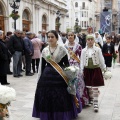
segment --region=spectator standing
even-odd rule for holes
[[[9,41],[9,47],[8,47],[10,51],[13,56],[13,76],[16,77],[21,77],[22,76],[21,73],[21,64],[22,60],[21,62],[22,56],[22,54],[24,50],[24,46],[23,41],[21,38],[21,33],[20,32],[22,31],[18,30],[15,30],[13,37],[12,35]]]
[[[9,44],[10,37],[12,36],[12,32],[10,31],[8,31],[5,37],[5,41],[7,48],[8,48]],[[8,67],[7,74],[11,75],[12,73],[10,70],[10,64],[12,55],[9,50],[7,51],[9,51],[8,62],[9,63]]]
[[[7,85],[11,84],[7,82],[7,73],[8,59],[8,50],[6,45],[3,39],[3,31],[0,30],[0,83],[3,85]]]
[[[21,71],[25,71],[23,70],[24,68],[25,69],[26,64],[25,63],[25,55],[23,51],[22,58],[22,62],[21,67]],[[21,32],[21,36],[22,40],[26,37],[26,32]],[[23,68],[22,70],[22,65],[23,63]]]
[[[38,39],[34,33],[33,35],[33,39],[31,41],[33,45],[34,53],[32,57],[32,65],[33,73],[35,73],[37,69],[37,73],[38,72],[38,68],[41,54],[41,51],[40,51],[42,47],[42,43],[43,44],[41,40],[39,38]],[[36,65],[36,70],[35,68]]]
[[[37,37],[43,42],[43,43],[41,51],[47,46],[47,37],[46,30],[42,30],[41,34]]]
[[[33,46],[31,40],[33,38],[33,34],[31,32],[27,32],[26,35],[26,37],[22,40],[24,41],[24,45],[25,51],[24,50],[25,56],[26,70],[26,76],[32,76],[33,74],[32,72],[31,74],[31,69],[32,57],[34,53],[34,51]]]

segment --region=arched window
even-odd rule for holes
[[[47,19],[46,15],[43,15],[42,18],[42,29],[47,30]]]
[[[78,2],[75,2],[75,7],[78,7]]]
[[[23,31],[27,31],[25,32],[30,31],[30,14],[28,10],[26,8],[23,12],[22,17],[23,21],[22,19],[23,29]]]
[[[29,14],[28,10],[24,10],[22,18],[25,20],[29,20]]]
[[[42,19],[42,23],[45,24],[47,23],[47,19],[45,15],[43,15]]]

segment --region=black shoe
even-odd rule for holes
[[[29,74],[26,74],[26,76],[33,76],[35,74],[31,73],[27,73]]]
[[[4,85],[10,85],[10,83],[3,83],[5,84],[1,84]]]
[[[13,72],[9,72],[6,74],[11,75],[13,74]]]
[[[25,72],[22,68],[21,72]]]
[[[18,76],[20,77],[24,76],[20,74]]]
[[[25,66],[22,68],[25,69]]]
[[[19,78],[19,76],[17,75],[15,75],[13,76]]]

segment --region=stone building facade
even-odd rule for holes
[[[31,31],[35,33],[37,33],[43,29],[48,30],[54,29],[62,31],[66,31],[66,12],[67,14],[66,1],[64,0],[21,0],[19,10],[18,8],[18,13],[20,16],[20,17],[16,22],[16,28],[25,31]],[[9,0],[0,0],[0,29],[6,32],[9,31],[14,31],[14,20],[10,17],[8,16],[12,13],[13,9],[12,9],[9,4]],[[61,14],[60,13],[60,18],[59,22],[62,24],[58,26],[56,22],[57,22],[57,17],[56,12],[59,10]]]
[[[96,19],[95,14],[97,1],[96,0],[92,0],[92,2],[91,2],[88,0],[68,0],[70,1],[69,4],[69,20],[67,21],[70,21],[69,28],[72,28],[70,29],[74,30],[74,27],[76,18],[78,18],[79,22],[78,24],[81,28],[82,31],[80,32],[84,32],[87,33],[87,31],[88,27],[92,27],[95,32],[96,28]]]

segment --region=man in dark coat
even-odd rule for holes
[[[24,47],[25,51],[24,50],[25,55],[26,69],[26,76],[31,76],[34,74],[32,73],[31,72],[31,66],[32,60],[32,56],[34,53],[34,51],[33,46],[31,41],[32,37],[33,36],[31,32],[27,32],[26,35],[27,36],[23,39],[24,43]]]
[[[8,50],[6,45],[4,41],[3,40],[3,31],[0,30],[0,83],[3,85],[7,85],[11,84],[7,82],[7,75],[8,61]]]
[[[13,37],[12,35],[9,41],[9,45],[8,46],[10,47],[8,47],[10,51],[13,55],[13,76],[16,77],[21,77],[22,76],[21,73],[21,66],[22,58],[22,54],[24,50],[24,45],[22,44],[24,44],[22,39],[21,38],[21,31],[19,30],[15,30]]]

